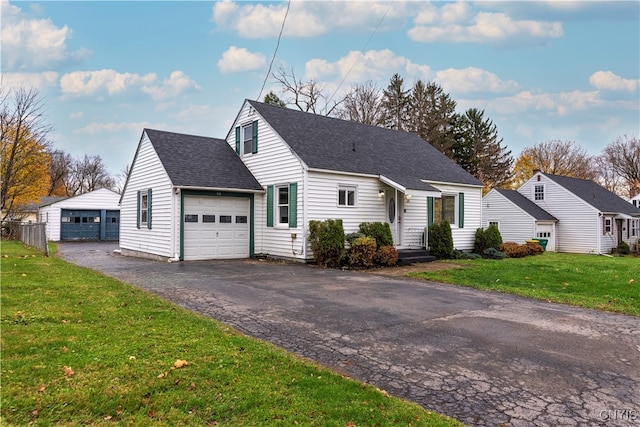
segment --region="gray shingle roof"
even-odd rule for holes
[[[595,208],[602,212],[613,213],[621,213],[633,216],[640,216],[640,208],[637,208],[630,203],[592,181],[564,176],[548,174],[543,174],[571,192]]]
[[[225,140],[149,129],[144,130],[160,159],[174,186],[183,187],[193,187],[258,191],[263,191],[262,187],[235,152]]]
[[[494,189],[517,206],[537,220],[554,221],[558,221],[555,217],[526,197],[522,194],[515,190],[497,189]]]
[[[432,187],[421,180],[466,184],[482,186],[481,182],[415,134],[362,124],[330,117],[308,113],[253,101],[248,101],[253,108],[263,117],[291,148],[310,168],[375,175],[382,175],[407,188],[422,190],[436,190]]]
[[[40,202],[38,203],[36,207],[42,207],[50,205],[59,201],[61,201],[67,199],[68,197],[47,196],[40,198]]]

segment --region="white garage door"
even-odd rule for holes
[[[249,220],[249,200],[245,198],[227,197],[206,197],[186,196],[184,202],[184,260],[224,259],[245,258],[249,257]]]

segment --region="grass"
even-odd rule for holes
[[[450,263],[459,264],[467,268],[410,273],[409,276],[439,282],[457,284],[485,290],[493,290],[538,299],[596,309],[640,316],[640,258],[631,256],[621,257],[612,257],[546,252],[540,255],[514,259],[493,260],[489,259],[450,261]]]
[[[357,382],[289,354],[269,344],[241,335],[229,327],[178,307],[137,288],[53,257],[46,258],[16,242],[2,242],[1,275],[2,376],[0,424],[9,426],[90,425],[98,426],[125,425],[208,425],[427,426],[457,426],[459,422],[428,411],[417,405],[390,396],[372,386]]]

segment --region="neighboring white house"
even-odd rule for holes
[[[492,189],[483,197],[483,228],[493,224],[497,226],[504,242],[514,242],[522,244],[531,239],[540,238],[549,240],[546,246],[546,251],[556,251],[556,224],[558,220],[553,216],[516,190]]]
[[[640,194],[637,195],[629,200],[631,204],[632,204],[636,207],[640,208]]]
[[[555,248],[558,252],[603,254],[611,252],[619,243],[624,241],[633,249],[637,249],[638,239],[640,235],[640,209],[592,181],[543,173],[538,171],[516,191],[558,220],[555,226]],[[494,193],[489,201],[486,195],[483,204],[485,222],[488,224],[496,214],[491,207],[497,193]],[[517,216],[523,209],[512,201],[502,206],[502,216],[506,218],[512,215]],[[521,227],[531,229],[529,220],[518,220]],[[518,224],[510,224],[509,229],[516,228]],[[491,212],[485,207],[489,202]]]
[[[431,222],[445,219],[451,222],[455,248],[472,250],[475,230],[481,226],[481,183],[415,134],[361,124],[246,100],[224,140],[144,129],[121,201],[122,210],[121,247],[124,253],[186,260],[224,258],[239,258],[262,254],[305,261],[313,258],[307,240],[310,220],[342,219],[346,233],[355,232],[361,222],[389,222],[396,247],[419,247],[425,245],[425,229]]]
[[[119,240],[120,212],[119,201],[120,195],[108,189],[99,189],[94,191],[68,198],[44,198],[38,208],[38,221],[46,224],[46,231],[47,239],[52,241],[71,240]]]

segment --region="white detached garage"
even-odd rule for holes
[[[161,259],[182,260],[196,260],[238,258],[248,258],[254,254],[254,195],[265,191],[225,140],[146,129],[144,129],[121,200],[121,220],[120,247],[123,254]]]

